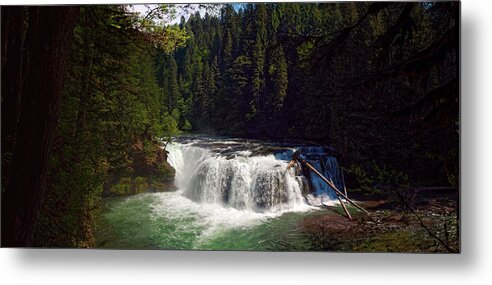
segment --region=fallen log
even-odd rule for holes
[[[344,203],[340,196],[340,195],[337,194],[337,197],[344,211],[349,219],[351,220],[352,218],[348,210],[345,205],[345,201]],[[334,185],[333,181],[330,177],[330,182]],[[347,197],[346,193],[345,194]]]
[[[295,160],[291,160],[288,165],[287,169],[288,169],[293,166],[296,162]]]
[[[340,197],[340,195],[337,195],[337,197],[344,211],[349,219],[352,220],[352,218],[348,210],[345,205],[345,204]]]
[[[340,170],[340,171],[342,178],[343,185],[344,191],[345,196],[349,197],[348,196],[347,190],[344,178],[343,170]]]
[[[346,201],[347,201],[355,207],[364,212],[368,215],[370,215],[368,211],[363,208],[351,200],[336,187],[333,182],[332,182],[327,179],[320,173],[309,163],[300,158],[298,153],[294,153],[293,160],[299,161],[300,163],[305,165],[316,174],[325,182],[331,187],[334,189],[337,195],[342,197],[346,199]]]
[[[288,165],[285,172],[284,171],[284,176],[286,172],[287,174],[287,171],[297,162],[295,160],[291,160]]]

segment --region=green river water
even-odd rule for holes
[[[305,238],[300,229],[299,221],[309,215],[314,215],[320,212],[316,210],[265,214],[223,207],[216,205],[198,204],[182,196],[181,191],[169,193],[147,193],[129,197],[105,199],[103,209],[97,220],[95,232],[97,247],[102,248],[135,249],[172,249],[207,250],[308,250]]]

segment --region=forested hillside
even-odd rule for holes
[[[178,128],[200,132],[266,138],[295,138],[314,141],[334,147],[347,168],[361,180],[368,177],[378,177],[381,183],[393,182],[417,184],[457,184],[458,138],[459,120],[458,116],[459,24],[458,3],[327,3],[313,4],[250,4],[239,6],[225,5],[219,17],[194,15],[185,21],[184,17],[178,27],[190,36],[184,47],[169,55],[157,59],[160,66],[159,80],[169,112],[179,117]]]

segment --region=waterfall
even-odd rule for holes
[[[230,207],[241,210],[250,210],[256,212],[279,212],[304,207],[306,203],[303,196],[309,183],[302,173],[294,168],[286,171],[288,163],[292,156],[293,151],[300,149],[303,153],[320,156],[323,160],[309,161],[339,188],[340,183],[338,165],[335,158],[326,156],[322,148],[318,147],[303,147],[286,149],[268,154],[253,154],[254,149],[259,147],[258,143],[249,143],[229,141],[212,141],[194,140],[183,143],[177,141],[167,144],[168,161],[176,171],[175,183],[178,188],[182,190],[185,197],[195,202],[220,205],[224,207]],[[336,196],[329,186],[312,172],[310,179],[313,192],[318,196],[324,196],[331,200],[335,200]]]
[[[282,152],[275,154],[276,158],[284,160],[291,160],[294,151],[297,150],[303,155],[304,159],[314,167],[326,178],[332,181],[339,190],[342,190],[344,186],[337,159],[335,157],[328,155],[324,147],[318,146],[300,146],[295,148],[295,150]],[[333,188],[326,183],[317,175],[313,172],[309,171],[309,177],[310,185],[315,195],[319,197],[323,197],[332,201],[337,201],[337,196]],[[303,183],[308,183],[307,181]]]

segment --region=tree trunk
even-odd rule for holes
[[[10,181],[2,198],[2,246],[15,247],[25,247],[32,245],[34,229],[41,204],[47,195],[45,190],[49,155],[51,148],[55,130],[59,116],[65,66],[69,51],[71,38],[80,7],[46,7],[29,7],[28,31],[26,37],[24,60],[25,73],[23,86],[14,148]]]
[[[92,39],[90,31],[93,27],[92,21],[90,18],[89,12],[86,9],[80,19],[82,25],[83,20],[83,27],[84,31],[83,35],[83,57],[82,68],[81,89],[82,89],[79,96],[79,107],[78,109],[76,125],[74,133],[74,139],[79,138],[82,134],[86,126],[86,121],[88,102],[90,101],[91,93],[90,89],[92,69],[94,54],[93,48],[91,47]]]
[[[24,7],[1,7],[1,25],[2,43],[1,48],[2,52],[1,57],[1,84],[2,107],[1,118],[2,124],[1,129],[2,151],[2,188],[7,184],[7,180],[11,163],[11,156],[13,149],[15,134],[15,130],[18,112],[18,105],[20,101],[22,74],[22,53],[24,25]]]

